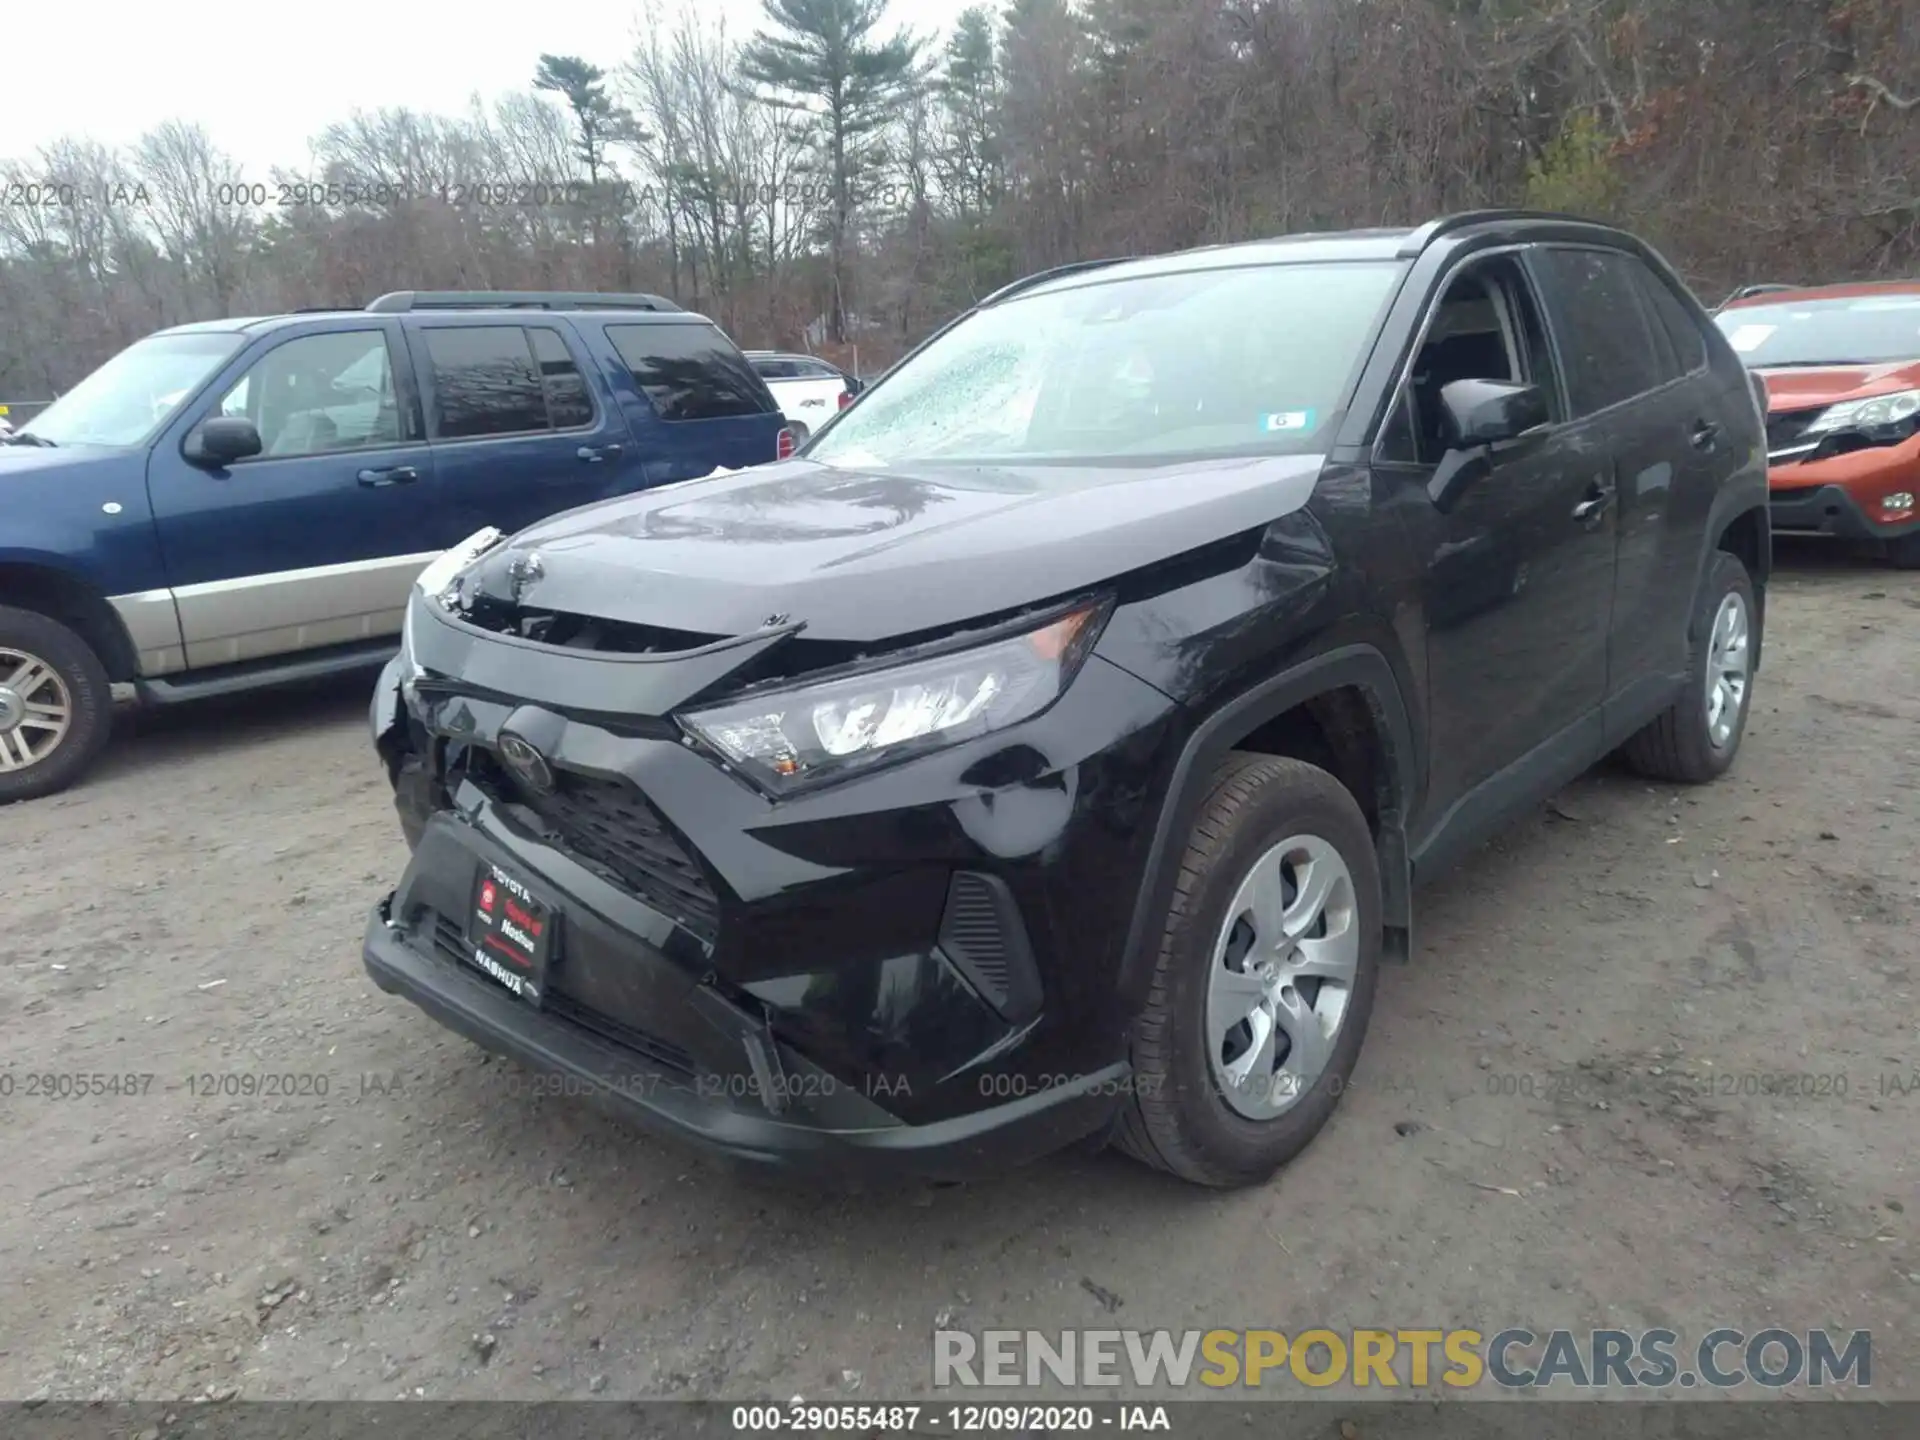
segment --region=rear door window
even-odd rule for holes
[[[1634,267],[1649,309],[1671,344],[1680,374],[1691,374],[1707,364],[1707,349],[1697,321],[1668,284],[1637,260]]]
[[[525,330],[519,326],[425,328],[438,439],[461,439],[549,430],[548,397]]]
[[[586,426],[593,421],[594,407],[584,379],[563,337],[556,331],[544,328],[531,328],[528,332],[545,391],[550,420],[554,429],[565,429]]]
[[[1639,262],[1625,253],[1596,249],[1544,246],[1534,256],[1567,372],[1566,380],[1575,417],[1586,416],[1659,387],[1669,379],[1666,336],[1656,339],[1635,273]]]
[[[607,325],[606,335],[662,420],[687,421],[766,414],[777,409],[765,385],[741,353],[716,329],[709,324],[661,323],[636,325]]]

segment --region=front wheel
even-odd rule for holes
[[[1131,1048],[1136,1090],[1121,1121],[1118,1143],[1136,1157],[1195,1183],[1223,1188],[1258,1183],[1305,1148],[1334,1111],[1358,1058],[1373,1004],[1382,936],[1379,870],[1372,835],[1355,799],[1331,774],[1295,759],[1236,755],[1221,767],[1188,842],[1147,1003],[1136,1025]]]
[[[109,737],[112,721],[109,681],[102,664],[89,645],[69,627],[36,612],[0,606],[0,804],[54,793],[72,783],[91,764]]]
[[[1887,542],[1886,549],[1888,558],[1895,567],[1903,569],[1920,569],[1920,530]]]
[[[1741,741],[1750,707],[1756,608],[1753,584],[1743,563],[1730,553],[1716,552],[1688,632],[1694,641],[1687,685],[1671,707],[1629,740],[1622,750],[1629,765],[1650,779],[1684,783],[1702,783],[1713,780],[1730,768]]]

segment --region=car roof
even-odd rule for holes
[[[713,324],[708,317],[692,311],[652,312],[627,309],[537,310],[525,307],[503,307],[495,309],[438,309],[396,313],[431,318],[435,325],[472,323],[479,324],[524,323],[531,317],[547,318],[563,315],[627,324]],[[383,320],[394,316],[352,307],[314,308],[277,315],[238,317],[184,323],[152,333],[159,335],[206,333],[268,333],[281,328],[331,318],[359,316]]]
[[[1878,295],[1920,295],[1920,280],[1884,280],[1801,287],[1770,291],[1729,302],[1723,309],[1730,310],[1757,306],[1801,303],[1812,301],[1866,298]]]
[[[986,297],[983,306],[1014,296],[1060,291],[1108,281],[1248,266],[1334,262],[1412,260],[1435,242],[1497,234],[1513,240],[1596,240],[1644,251],[1644,246],[1625,231],[1579,216],[1521,210],[1484,210],[1443,216],[1417,226],[1363,228],[1328,232],[1305,232],[1258,240],[1220,244],[1164,254],[1076,264],[1030,276]]]
[[[1337,260],[1393,260],[1412,231],[1407,229],[1385,229],[1318,234],[1306,234],[1196,248],[1159,255],[1120,259],[1102,264],[1062,267],[1060,273],[1046,272],[989,297],[985,304],[1017,292],[1023,296],[1065,290],[1088,284],[1198,271],[1270,264],[1307,263]]]

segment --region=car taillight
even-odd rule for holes
[[[790,427],[782,427],[779,432],[777,446],[777,459],[784,459],[789,458],[795,453],[796,445],[794,433]]]
[[[843,390],[840,394],[838,400],[838,408],[843,409],[852,403],[853,396],[850,391]]]

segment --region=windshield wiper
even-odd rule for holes
[[[0,443],[19,445],[28,445],[49,448],[56,448],[56,443],[45,437],[25,431],[19,431],[4,437]]]
[[[1876,362],[1870,362],[1847,360],[1804,360],[1766,361],[1757,361],[1754,368],[1840,368],[1864,366]]]

